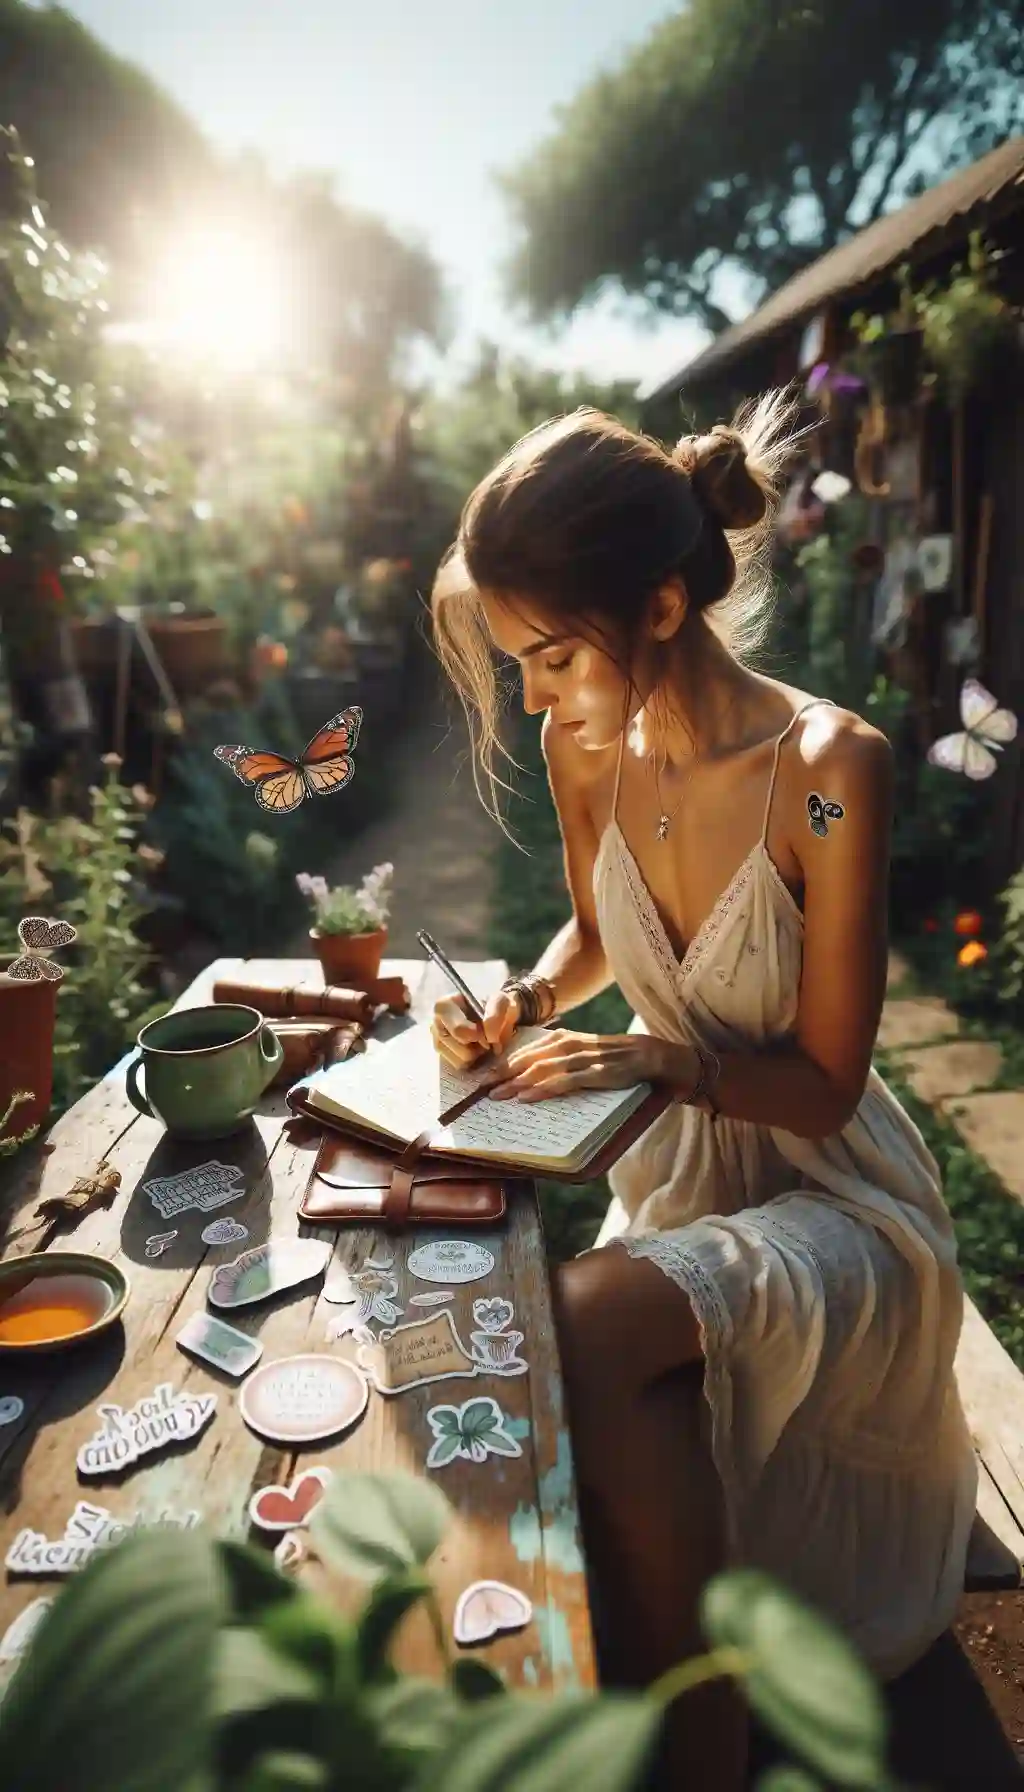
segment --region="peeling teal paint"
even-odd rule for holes
[[[564,1427],[559,1430],[556,1451],[556,1460],[554,1466],[538,1480],[542,1511],[553,1512],[572,1498],[572,1462],[571,1447],[568,1430]]]
[[[531,1435],[531,1420],[527,1417],[520,1417],[506,1420],[503,1428],[511,1435],[519,1441],[523,1441]]]
[[[567,1620],[563,1613],[549,1605],[536,1610],[535,1617],[545,1657],[552,1676],[563,1680],[567,1677],[573,1685],[578,1684],[578,1678],[573,1651],[571,1634]]]
[[[540,1516],[535,1507],[520,1503],[509,1523],[509,1534],[512,1545],[518,1559],[525,1564],[535,1562],[542,1554],[542,1532]]]
[[[585,1564],[577,1539],[575,1514],[571,1511],[563,1509],[555,1514],[544,1527],[544,1546],[546,1558],[552,1565],[568,1574],[584,1573]]]
[[[537,1665],[532,1657],[526,1657],[522,1664],[522,1674],[524,1682],[531,1687],[537,1687],[540,1683],[540,1673]]]

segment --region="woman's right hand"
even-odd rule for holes
[[[519,998],[508,990],[498,990],[487,1002],[483,1024],[470,1013],[462,996],[444,998],[436,1003],[431,1028],[432,1036],[438,1052],[453,1069],[463,1070],[473,1067],[491,1052],[497,1059],[504,1053],[520,1021]]]

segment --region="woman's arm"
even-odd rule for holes
[[[593,887],[599,839],[580,773],[581,749],[545,715],[540,734],[550,789],[561,833],[565,876],[573,913],[540,956],[534,970],[554,985],[558,1012],[564,1013],[580,1005],[607,988],[613,980],[600,938]]]

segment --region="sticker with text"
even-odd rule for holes
[[[294,1238],[272,1240],[243,1254],[232,1262],[218,1266],[211,1279],[207,1297],[213,1305],[223,1308],[234,1308],[267,1298],[312,1279],[323,1273],[331,1255],[332,1245],[318,1240]]]
[[[496,1580],[484,1580],[467,1587],[459,1597],[454,1611],[453,1634],[459,1646],[470,1647],[486,1642],[500,1633],[515,1632],[529,1624],[533,1615],[532,1603],[521,1591]]]
[[[197,1510],[178,1514],[168,1508],[152,1519],[140,1514],[131,1519],[117,1519],[105,1508],[80,1500],[67,1521],[63,1537],[51,1540],[27,1527],[17,1533],[4,1558],[6,1568],[11,1574],[54,1576],[78,1571],[86,1565],[98,1551],[111,1547],[135,1529],[192,1529],[201,1523],[201,1515]]]
[[[217,1394],[175,1394],[172,1384],[164,1383],[126,1410],[115,1404],[103,1404],[97,1409],[104,1424],[80,1448],[77,1455],[78,1471],[84,1476],[118,1473],[144,1456],[178,1443],[191,1441],[213,1418],[218,1402]]]
[[[485,1247],[473,1242],[457,1240],[432,1241],[414,1250],[408,1258],[408,1269],[417,1279],[451,1285],[460,1284],[483,1278],[493,1270],[495,1262],[493,1254]]]
[[[236,1378],[247,1374],[259,1361],[263,1352],[263,1343],[206,1311],[194,1313],[176,1337],[175,1342],[180,1349],[205,1360],[228,1375]]]
[[[331,1468],[318,1466],[303,1470],[287,1487],[275,1484],[260,1488],[250,1499],[249,1514],[252,1523],[264,1530],[274,1532],[286,1532],[304,1527],[323,1494],[332,1477]]]
[[[451,1312],[445,1308],[428,1318],[381,1332],[373,1344],[360,1344],[356,1356],[359,1366],[368,1373],[380,1393],[390,1395],[446,1378],[476,1376],[481,1367],[465,1349],[457,1334]]]
[[[427,1469],[440,1468],[459,1458],[482,1464],[490,1454],[511,1458],[523,1456],[520,1443],[506,1428],[508,1420],[497,1403],[491,1396],[478,1396],[459,1406],[441,1405],[431,1409],[427,1416],[434,1438],[426,1459]]]
[[[216,1161],[211,1161],[167,1177],[153,1179],[141,1185],[163,1220],[172,1219],[189,1210],[209,1212],[241,1197],[245,1191],[244,1171],[239,1167]]]
[[[259,1435],[274,1442],[301,1444],[322,1441],[352,1427],[362,1416],[368,1403],[369,1385],[364,1374],[343,1356],[305,1354],[262,1365],[241,1387],[238,1406],[245,1424]]]

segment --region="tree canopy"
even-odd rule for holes
[[[593,79],[559,115],[555,131],[519,168],[499,177],[522,238],[506,273],[511,297],[525,301],[535,319],[565,316],[611,282],[666,312],[693,314],[716,331],[731,321],[721,308],[714,277],[729,265],[749,276],[758,299],[848,235],[1024,127],[1024,0],[694,0],[664,21],[615,68]]]

